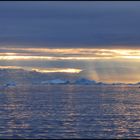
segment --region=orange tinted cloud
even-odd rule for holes
[[[36,59],[55,60],[85,60],[108,59],[140,59],[140,49],[109,49],[85,48],[59,48],[61,49],[53,48],[54,49],[46,48],[6,48],[1,48],[0,51],[1,51],[0,55],[0,59],[3,60],[27,60]]]

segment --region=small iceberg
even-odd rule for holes
[[[90,80],[83,78],[81,78],[77,80],[73,83],[76,84],[85,85],[89,85],[96,84],[96,81],[92,80]]]
[[[5,84],[4,87],[15,87],[16,85],[16,83],[14,82],[9,82]]]
[[[54,80],[42,81],[41,84],[68,84],[70,82],[67,80],[55,79]]]

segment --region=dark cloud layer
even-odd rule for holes
[[[24,45],[35,46],[40,47],[38,46],[54,47],[52,46],[61,47],[83,47],[94,46],[92,47],[101,46],[125,45],[127,46],[140,45],[140,27],[139,29],[140,21],[140,2],[0,2],[0,45]]]

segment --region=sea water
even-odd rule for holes
[[[136,86],[126,86],[128,85],[121,86],[97,85],[99,86],[87,85],[83,86],[77,85],[44,85],[42,86],[36,85],[34,86],[29,86],[11,87],[4,89],[0,91],[0,138],[10,138],[14,139],[23,138],[55,138],[59,139],[66,138],[140,138],[140,89]]]

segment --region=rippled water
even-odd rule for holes
[[[73,85],[61,86],[63,85],[56,86],[42,86],[18,87],[4,90],[0,91],[0,138],[58,138],[112,138],[140,138],[140,90],[138,87],[130,86],[115,86],[71,86]]]

